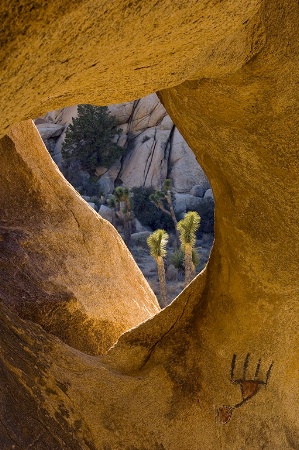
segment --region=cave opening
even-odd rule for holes
[[[89,105],[77,105],[50,112],[33,120],[50,155],[64,176],[94,211],[113,225],[125,241],[136,262],[162,306],[161,289],[155,259],[151,256],[147,240],[156,229],[164,229],[168,236],[164,263],[167,298],[166,304],[170,304],[180,293],[186,285],[185,260],[175,223],[183,219],[188,212],[194,211],[200,215],[200,224],[196,233],[192,260],[194,264],[191,279],[202,271],[208,261],[214,238],[214,199],[212,190],[208,179],[192,151],[169,116],[155,93],[134,101],[102,107],[96,107]],[[116,147],[120,150],[112,161],[102,160],[100,155],[107,144],[111,153]],[[123,189],[128,189],[129,197],[127,214],[122,213],[125,202],[120,200],[117,205],[117,192],[121,193]],[[72,136],[72,141],[67,144],[71,128],[76,123],[77,128]],[[80,134],[85,137],[84,146],[80,147]],[[167,199],[166,190],[170,193],[171,205]],[[101,150],[94,152],[96,145],[100,146]],[[171,217],[171,208],[176,218]],[[74,152],[75,147],[81,151]],[[99,137],[97,142],[95,135]]]
[[[252,1],[210,2],[117,2],[67,1],[41,2],[38,8],[24,0],[21,8],[15,8],[16,2],[2,2],[3,22],[2,132],[9,134],[1,140],[0,190],[1,206],[0,253],[1,301],[29,320],[23,321],[1,305],[1,393],[0,448],[76,449],[125,448],[145,449],[292,448],[298,446],[298,285],[298,181],[298,95],[297,2]],[[115,229],[88,206],[57,172],[31,121],[22,120],[71,104],[88,101],[104,104],[132,99],[158,90],[166,106],[209,174],[217,201],[216,238],[208,268],[161,314],[154,296]],[[150,144],[152,138],[147,131],[142,144]],[[120,175],[114,180],[114,188],[123,184]],[[103,354],[111,349],[107,358],[86,356]],[[265,383],[254,398],[261,379]],[[233,409],[239,406],[228,424]]]

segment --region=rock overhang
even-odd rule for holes
[[[136,13],[148,12],[142,21],[121,36],[127,48],[123,55],[128,67],[121,72],[120,44],[113,60],[110,44],[106,47],[107,69],[99,64],[92,47],[107,29],[81,27],[81,36],[89,38],[95,29],[94,38],[83,47],[78,35],[78,51],[82,72],[74,68],[75,49],[70,49],[69,60],[55,58],[52,67],[41,51],[33,64],[25,62],[26,46],[21,47],[22,24],[12,22],[19,35],[8,45],[7,77],[3,91],[5,118],[3,129],[29,115],[34,117],[49,110],[79,102],[109,103],[133,99],[156,89],[164,89],[161,95],[166,108],[197,155],[213,186],[216,203],[216,236],[214,248],[206,271],[189,286],[171,307],[124,335],[110,353],[105,368],[90,370],[90,364],[101,365],[101,361],[74,354],[68,348],[42,333],[42,338],[56,349],[55,364],[46,347],[42,350],[52,362],[51,370],[35,359],[40,372],[69,386],[68,393],[86,427],[82,432],[86,441],[92,441],[95,448],[136,446],[142,448],[239,448],[246,445],[250,448],[294,448],[297,442],[298,392],[297,384],[298,300],[298,245],[294,237],[298,235],[298,190],[297,137],[293,127],[298,117],[297,87],[298,47],[297,40],[298,4],[290,0],[282,4],[269,0],[261,4],[257,2],[172,3],[132,2],[115,23],[115,31],[103,37],[103,43],[115,35],[114,45],[121,43],[119,32],[132,25]],[[254,359],[254,370],[261,357],[266,371],[273,359],[274,365],[268,386],[236,412],[228,426],[215,422],[215,407],[232,404],[239,392],[228,378],[232,354],[245,356],[249,351]],[[117,5],[128,6],[127,2],[112,2],[109,10],[89,8],[91,2],[83,2],[76,13],[70,11],[75,2],[66,2],[62,24],[48,29],[53,40],[43,44],[44,49],[56,48],[68,18],[70,26],[81,13],[87,26],[90,15],[105,17],[110,24]],[[20,337],[35,336],[30,342],[34,351],[39,340],[36,328],[15,318],[10,323],[3,312],[3,342],[28,359]],[[61,420],[61,405],[55,426],[44,415],[42,420],[58,437],[57,423],[63,431],[71,423],[76,441],[82,443],[82,436],[74,425],[73,411],[66,423]],[[39,378],[33,382],[26,367],[26,382],[15,374],[17,381],[28,389],[34,382],[48,400],[50,395]],[[23,367],[18,359],[11,362],[7,348],[2,384],[8,383],[7,370]],[[33,34],[27,41],[32,53],[40,46],[40,36]],[[54,4],[59,12],[63,2],[53,2],[45,6],[43,18],[46,22]],[[76,30],[74,26],[60,53],[63,57]],[[213,53],[202,52],[203,35],[207,37]],[[250,381],[255,374],[249,362],[243,378]],[[148,22],[137,49],[138,28]],[[46,408],[59,411],[59,406],[52,397]],[[86,405],[82,398],[92,399],[97,395],[97,406]],[[15,325],[21,330],[16,340],[11,331]],[[40,397],[30,392],[34,405],[39,405]],[[28,31],[37,30],[41,22],[36,21]],[[143,43],[150,42],[148,30],[152,31],[152,43],[148,48]],[[71,407],[64,397],[64,405],[69,412]],[[40,438],[45,449],[46,433]],[[200,34],[205,18],[207,28]],[[122,425],[126,410],[126,430]],[[29,439],[24,430],[21,440]],[[15,401],[21,403],[21,399],[16,392]],[[64,67],[60,74],[56,67]]]

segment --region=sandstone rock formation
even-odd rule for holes
[[[12,308],[23,317],[38,322],[48,331],[57,335],[68,344],[86,352],[96,354],[105,352],[117,339],[121,333],[143,321],[159,311],[159,307],[155,298],[142,275],[136,268],[133,260],[114,228],[92,211],[71,186],[66,183],[47,152],[33,123],[25,122],[12,128],[8,136],[2,139],[0,148],[2,160],[0,172],[1,232],[0,248],[1,280],[1,297],[3,302]],[[105,261],[110,258],[113,248],[116,248],[118,262],[108,266]],[[126,261],[121,271],[118,268]]]
[[[72,104],[88,102],[104,104],[129,101],[159,89],[165,107],[195,153],[212,184],[216,207],[215,243],[207,268],[183,292],[172,305],[138,327],[124,333],[106,357],[88,356],[69,347],[29,321],[23,321],[1,304],[1,411],[0,432],[2,448],[71,449],[157,449],[161,450],[270,449],[281,450],[298,448],[298,341],[299,337],[298,224],[298,141],[296,128],[298,120],[298,3],[292,0],[279,1],[181,2],[127,2],[119,0],[95,6],[94,1],[57,1],[34,6],[26,1],[1,3],[4,29],[1,48],[4,73],[3,78],[1,128],[4,132],[15,122]],[[52,246],[51,231],[60,223],[67,236],[71,226],[61,214],[54,214],[60,197],[51,200],[56,187],[44,181],[45,171],[38,163],[38,146],[30,169],[29,149],[16,155],[12,139],[18,140],[17,129],[25,142],[35,133],[27,121],[1,141],[1,182],[7,196],[0,212],[17,234],[38,230],[39,279],[48,279],[48,263],[61,255],[61,249]],[[105,232],[100,222],[96,228],[111,245],[109,259],[104,244],[102,258],[120,277],[111,289],[128,291],[122,275],[128,264],[131,278],[137,277],[136,269],[115,235]],[[18,267],[15,251],[3,259],[8,268],[1,295],[6,294],[5,283],[17,273],[26,274],[31,264],[26,257]],[[76,242],[75,260],[89,248],[83,237]],[[70,285],[78,283],[75,264],[70,273]],[[10,167],[11,160],[21,166],[17,178]],[[38,209],[33,221],[30,216],[34,205]],[[28,289],[31,277],[24,278],[24,284]],[[75,209],[81,201],[72,197]],[[56,285],[45,287],[55,293]],[[52,21],[53,9],[59,19]]]

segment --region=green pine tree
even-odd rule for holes
[[[89,105],[78,105],[78,117],[73,119],[66,132],[66,136],[62,148],[62,154],[64,159],[68,161],[79,160],[82,168],[92,174],[94,174],[95,170],[98,166],[110,167],[113,162],[121,156],[123,149],[115,143],[113,141],[114,136],[120,131],[116,129],[116,120],[110,113],[107,107],[100,107]]]

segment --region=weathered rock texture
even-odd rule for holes
[[[31,323],[24,322],[9,311],[1,313],[1,431],[2,447],[49,449],[74,448],[160,450],[270,449],[281,450],[298,448],[299,434],[298,342],[299,338],[298,265],[298,119],[298,3],[292,0],[229,2],[130,2],[109,2],[109,6],[88,9],[90,2],[49,2],[31,11],[33,21],[28,20],[27,2],[17,21],[13,3],[7,4],[6,30],[12,38],[3,41],[2,51],[7,53],[4,93],[2,120],[7,126],[29,114],[35,118],[47,110],[60,108],[68,102],[112,103],[140,97],[151,90],[170,87],[160,93],[165,106],[209,177],[215,196],[216,210],[215,243],[207,269],[196,278],[171,306],[140,326],[124,334],[106,358],[85,355],[66,346]],[[38,227],[55,215],[56,204],[46,200],[52,196],[53,187],[43,199],[45,213],[35,217]],[[114,243],[107,263],[121,274],[130,259],[126,253],[121,265]],[[38,191],[31,192],[22,188],[25,218],[27,206],[38,203]],[[10,138],[4,138],[1,153],[5,165],[14,157]],[[46,262],[56,250],[50,248],[48,235],[39,249]],[[7,189],[7,201],[1,212],[12,211],[14,198]],[[44,171],[36,165],[34,176],[38,184],[42,182]],[[14,217],[12,226],[27,230],[22,219]],[[267,371],[273,360],[274,364],[267,386],[258,383],[267,380]],[[49,20],[54,6],[60,19],[53,23]],[[242,400],[241,390],[246,401],[240,408],[228,409]],[[231,373],[232,354],[237,354],[235,372]],[[83,241],[78,241],[77,255],[86,248]],[[26,129],[32,127],[26,123],[21,128],[26,137]],[[246,369],[245,356],[249,351],[251,355]],[[2,179],[12,180],[11,170]],[[17,161],[29,161],[26,154]],[[260,372],[255,373],[260,358]],[[30,262],[24,261],[24,271]],[[136,273],[132,265],[131,278]]]
[[[172,179],[174,189],[179,192],[189,192],[193,185],[202,183],[207,189],[208,182],[206,177],[196,160],[194,154],[178,131],[155,93],[144,98],[134,101],[129,116],[121,118],[119,112],[123,111],[118,107],[110,107],[111,112],[115,115],[124,132],[119,137],[119,143],[126,142],[127,146],[126,155],[123,159],[117,178],[129,187],[140,186],[151,186],[161,189],[166,178]]]
[[[0,14],[2,27],[1,44],[1,111],[6,112],[1,115],[0,130],[6,131],[11,124],[27,118],[35,118],[50,111],[88,101],[92,104],[115,104],[139,98],[164,88],[176,85],[188,79],[219,76],[237,70],[260,49],[264,41],[259,39],[260,31],[259,0],[250,0],[245,3],[237,0],[225,4],[217,1],[208,5],[202,2],[182,0],[174,5],[172,0],[161,2],[150,0],[145,2],[122,0],[113,0],[108,3],[99,2],[95,5],[93,0],[53,0],[44,4],[31,3],[26,0],[17,1],[3,0],[0,6]]]
[[[206,176],[196,160],[194,154],[171,120],[155,93],[135,101],[116,105],[109,105],[109,110],[116,120],[118,127],[122,132],[115,136],[115,140],[124,150],[124,156],[109,169],[102,167],[97,167],[96,174],[100,178],[97,182],[103,194],[113,193],[116,181],[130,188],[138,186],[152,187],[161,189],[166,178],[171,178],[174,190],[178,192],[188,193],[194,185],[201,185],[205,191],[210,187]],[[48,113],[43,117],[35,120],[38,129],[55,162],[61,167],[63,166],[61,152],[62,144],[65,138],[66,127],[72,122],[72,118],[77,116],[76,106]],[[78,164],[77,177],[79,185],[84,181],[81,175],[86,178],[90,174],[81,170]],[[72,180],[75,176],[73,167],[69,169]]]
[[[24,317],[38,322],[48,331],[57,335],[73,347],[95,354],[104,352],[115,342],[121,333],[157,313],[159,308],[155,297],[114,228],[90,209],[71,186],[66,183],[49,156],[33,123],[29,121],[12,128],[8,136],[1,139],[0,198],[1,209],[0,242],[0,289],[2,300]],[[113,253],[115,258],[112,264],[107,264]]]

